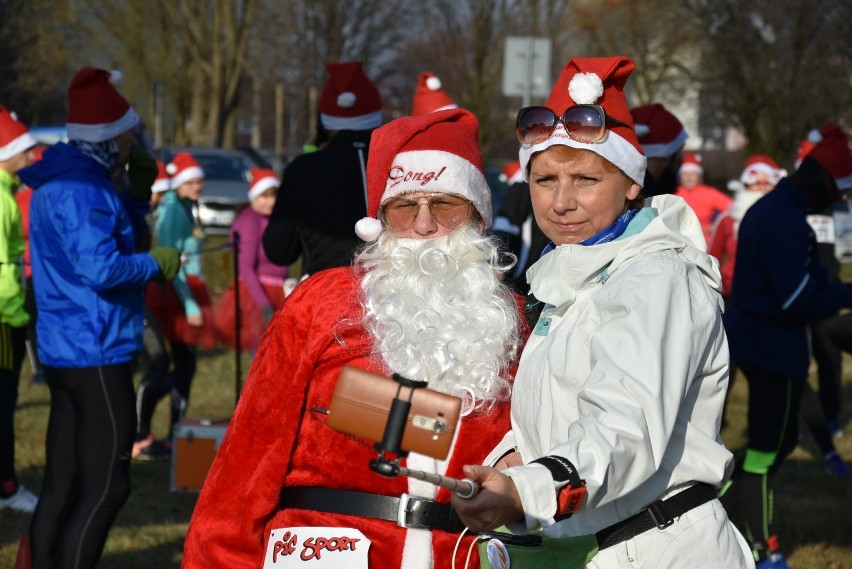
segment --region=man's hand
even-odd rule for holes
[[[497,469],[485,466],[467,465],[462,468],[465,476],[478,483],[481,489],[477,495],[469,499],[461,498],[452,492],[452,504],[461,519],[472,532],[481,532],[496,528],[511,522],[518,521],[524,517],[523,509],[518,492],[511,478],[503,474]]]
[[[128,190],[131,196],[137,200],[142,201],[150,201],[152,192],[151,189],[158,173],[158,168],[155,160],[142,148],[135,145],[130,148],[130,155],[128,163],[128,179],[129,181]]]

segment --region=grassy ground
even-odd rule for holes
[[[779,474],[776,497],[778,528],[789,563],[797,569],[840,569],[852,567],[852,515],[848,512],[852,499],[852,480],[833,477],[824,472],[821,458],[811,438],[807,434]],[[132,493],[110,534],[100,567],[107,569],[160,568],[179,568],[184,538],[197,494],[169,491],[169,462],[151,463],[132,464]],[[30,383],[30,370],[25,364],[16,419],[18,472],[23,484],[36,491],[40,488],[44,461],[44,442],[50,395],[46,386]],[[193,387],[189,416],[199,418],[222,418],[232,414],[235,400],[235,354],[229,350],[200,353],[198,371]],[[744,447],[747,386],[741,375],[734,384],[729,410],[729,423],[722,433],[727,445],[735,451]],[[13,567],[18,538],[27,532],[29,516],[0,510],[0,567]],[[847,356],[844,362],[844,396],[847,402],[843,417],[848,435],[835,441],[842,456],[852,462],[852,359]],[[227,286],[228,263],[223,254],[213,253],[207,260],[208,283],[214,296]],[[155,416],[154,430],[159,436],[166,432],[168,409],[162,403]],[[245,356],[241,361],[243,375],[247,372],[249,362]]]

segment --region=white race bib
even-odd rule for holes
[[[275,529],[271,531],[263,567],[265,569],[297,568],[336,569],[368,569],[368,552],[371,542],[358,529],[334,527],[291,527]]]

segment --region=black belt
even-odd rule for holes
[[[279,505],[280,509],[298,509],[345,515],[352,515],[392,521],[401,527],[432,530],[437,529],[453,533],[460,533],[465,527],[450,504],[405,494],[401,497],[388,496],[362,492],[316,487],[285,487],[281,492]],[[401,503],[404,510],[400,511]]]
[[[664,500],[658,500],[636,515],[603,529],[596,533],[599,548],[603,549],[632,538],[653,528],[664,529],[673,524],[675,519],[690,510],[712,500],[717,497],[717,491],[711,484],[699,483]]]

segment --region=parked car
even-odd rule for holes
[[[30,132],[39,143],[50,146],[58,142],[66,142],[68,141],[66,125],[56,125],[54,126],[33,126],[29,128]]]
[[[160,151],[160,157],[167,165],[174,155],[180,152],[190,152],[205,172],[205,187],[196,209],[196,216],[199,224],[206,234],[228,234],[238,208],[248,202],[247,195],[252,167],[270,167],[258,153],[237,149],[185,147],[169,147]]]

